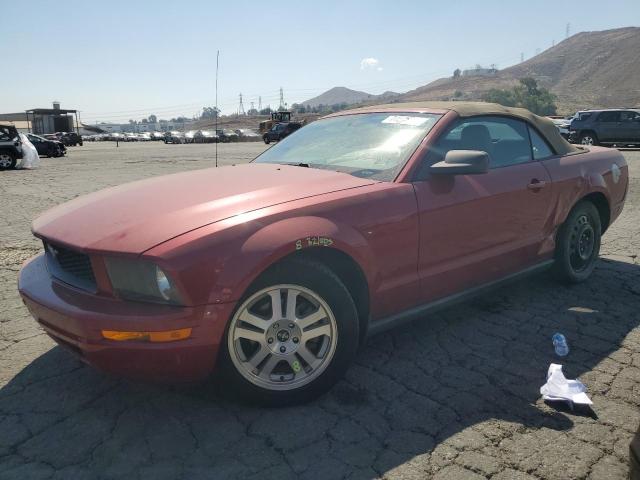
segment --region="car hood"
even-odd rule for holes
[[[198,170],[148,179],[102,190],[73,200],[47,211],[33,222],[33,234],[53,242],[89,251],[141,253],[156,245],[194,229],[254,210],[300,199],[376,183],[374,181],[332,171],[284,165],[251,163],[242,165]]]

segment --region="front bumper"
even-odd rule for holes
[[[55,341],[75,354],[83,361],[106,372],[128,377],[156,382],[171,383],[193,382],[205,379],[213,370],[226,325],[235,304],[231,303],[186,307],[124,301],[79,290],[52,278],[47,271],[44,257],[43,253],[26,262],[19,275],[19,291],[25,304],[34,318]],[[159,331],[174,330],[191,327],[193,332],[188,339],[164,343],[153,343],[138,341],[116,341],[104,339],[101,330],[136,331]]]

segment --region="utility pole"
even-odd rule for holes
[[[285,107],[284,96],[282,87],[280,87],[280,101],[279,110],[283,110]]]
[[[564,38],[569,38],[570,34],[570,23],[567,23],[566,26],[566,37]]]
[[[239,102],[238,115],[246,115],[245,112],[243,104],[242,92],[239,95]]]
[[[262,96],[259,96],[258,103],[258,110],[260,111],[262,110],[261,97]]]

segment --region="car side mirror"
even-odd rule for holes
[[[445,160],[434,164],[430,168],[431,174],[458,175],[481,174],[488,173],[490,158],[487,152],[476,150],[449,150],[445,156]]]

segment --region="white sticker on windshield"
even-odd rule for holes
[[[427,122],[428,119],[424,117],[409,116],[401,115],[393,115],[389,116],[382,121],[382,123],[397,124],[401,125],[416,126],[414,127],[420,126]]]

